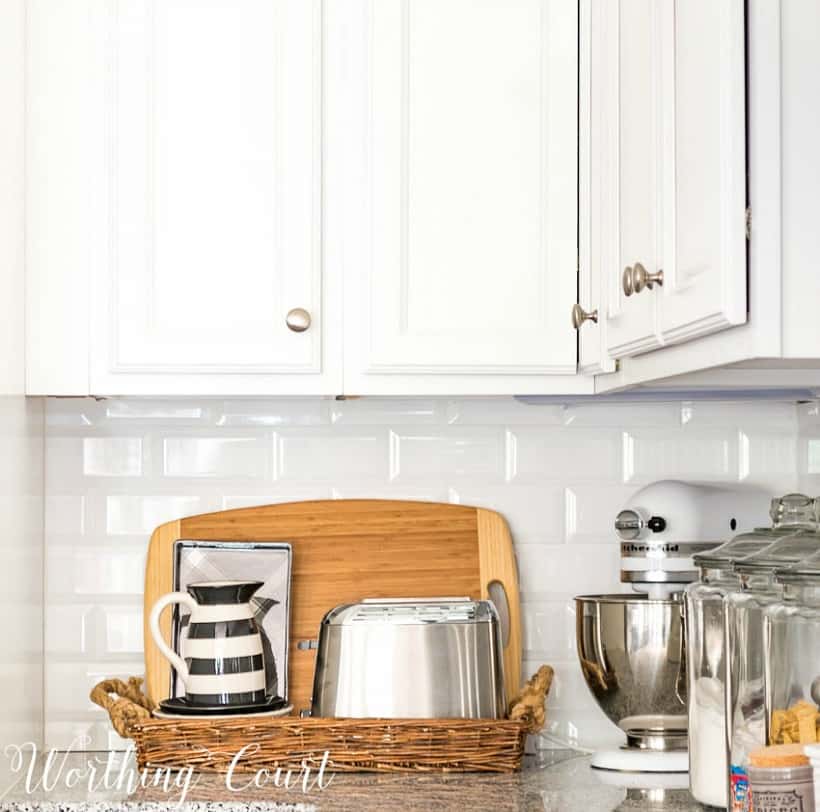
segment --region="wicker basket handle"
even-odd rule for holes
[[[518,720],[524,723],[526,732],[532,734],[536,733],[542,729],[546,719],[545,702],[553,680],[554,672],[550,666],[544,664],[533,677],[529,680],[520,693],[510,704],[508,716],[510,720]]]
[[[133,724],[141,721],[150,718],[153,706],[140,689],[144,679],[136,677],[130,677],[127,684],[119,679],[108,679],[97,684],[91,691],[89,696],[91,701],[107,711],[114,728],[119,735],[128,738],[132,737],[130,731]]]

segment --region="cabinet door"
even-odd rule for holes
[[[576,371],[576,338],[567,315],[576,297],[577,215],[577,4],[556,0],[371,0],[361,6],[366,34],[361,67],[366,156],[361,254],[346,264],[346,390],[358,393],[400,391],[399,376],[425,376],[425,390],[498,392],[491,377],[518,376],[509,391],[539,391],[538,377]]]
[[[661,0],[658,4],[663,60],[661,73],[663,85],[662,155],[663,221],[662,248],[663,288],[657,291],[659,302],[659,330],[665,344],[680,342],[746,321],[747,307],[744,4],[743,0]]]
[[[620,268],[612,271],[608,329],[609,349],[615,357],[635,355],[665,345],[680,343],[745,321],[747,312],[746,223],[744,0],[684,0],[620,0],[617,26],[619,85],[618,101],[619,207]],[[621,284],[623,269],[638,262],[661,282],[626,295]]]
[[[613,175],[615,204],[609,214],[617,229],[616,244],[607,277],[609,304],[607,315],[607,337],[610,354],[614,357],[629,356],[660,347],[656,321],[657,311],[656,298],[648,288],[638,293],[624,291],[623,272],[639,263],[650,272],[658,271],[660,255],[658,241],[660,220],[659,171],[659,79],[660,57],[657,36],[659,20],[657,0],[595,0],[602,5],[612,52],[608,73],[615,98],[611,115],[610,138],[614,139],[617,170]]]
[[[608,132],[613,125],[613,112],[616,108],[618,72],[613,57],[617,57],[617,50],[608,31],[612,22],[608,4],[599,0],[580,0],[579,11],[579,293],[578,307],[582,310],[573,312],[573,323],[579,331],[579,373],[594,374],[614,371],[615,365],[607,351],[607,305],[606,292],[612,269],[617,267],[617,231],[612,215],[616,208],[614,196],[617,191],[617,140]]]
[[[321,75],[322,25],[320,0],[115,0],[101,24],[109,83],[101,102],[106,145],[98,179],[103,240],[92,290],[91,392],[198,391],[341,391],[340,370],[323,353],[324,317],[321,236]],[[310,313],[309,329],[298,333],[286,325],[287,314],[297,307]]]

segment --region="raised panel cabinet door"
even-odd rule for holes
[[[656,0],[595,0],[604,6],[605,26],[614,49],[608,72],[611,84],[609,104],[614,125],[609,128],[617,169],[612,175],[615,202],[608,214],[615,226],[615,242],[611,255],[613,259],[608,272],[607,339],[610,355],[615,358],[633,355],[655,349],[661,345],[657,330],[657,288],[637,291],[624,286],[624,278],[633,279],[635,266],[641,266],[650,274],[658,271],[661,253],[658,240],[660,223],[660,178],[658,161],[660,149],[660,44],[657,37],[660,19]]]
[[[276,384],[261,385],[264,376],[301,376],[303,383],[289,386],[307,392],[319,385],[309,380],[328,371],[322,360],[323,314],[321,189],[322,181],[322,0],[112,0],[102,21],[107,86],[101,103],[105,150],[98,180],[102,230],[93,289],[92,391],[166,390],[180,386],[180,376],[250,375],[236,389],[276,391]],[[296,308],[307,312],[310,323],[303,331],[287,326],[288,313]]]
[[[361,5],[366,33],[362,71],[366,127],[365,214],[360,260],[346,268],[346,388],[353,392],[369,391],[368,378],[387,375],[466,376],[575,374],[577,340],[568,316],[576,297],[577,197],[577,4],[558,0],[371,0]]]
[[[662,267],[665,275],[659,295],[659,326],[664,343],[680,342],[746,321],[747,311],[744,0],[658,0],[662,35],[664,101],[662,131],[663,203]]]
[[[614,196],[617,191],[617,139],[610,135],[617,96],[617,70],[612,58],[618,54],[608,30],[611,23],[608,7],[609,0],[580,0],[579,9],[579,293],[577,309],[573,310],[572,321],[579,333],[579,372],[588,375],[614,371],[615,365],[608,353],[606,337],[607,321],[606,285],[610,282],[611,270],[618,265],[616,227],[612,213],[616,210]]]

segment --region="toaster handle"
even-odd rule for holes
[[[522,642],[520,597],[517,566],[511,534],[504,518],[495,511],[477,508],[477,521],[481,599],[493,600],[494,594],[500,603],[502,593],[506,603],[508,621],[502,637],[506,699],[509,703],[517,696],[521,687]],[[497,606],[499,615],[503,615],[503,608]]]

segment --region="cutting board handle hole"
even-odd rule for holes
[[[506,649],[508,645],[510,636],[510,612],[506,589],[501,581],[493,580],[488,585],[487,589],[489,598],[494,604],[499,616],[502,643],[502,647]]]

